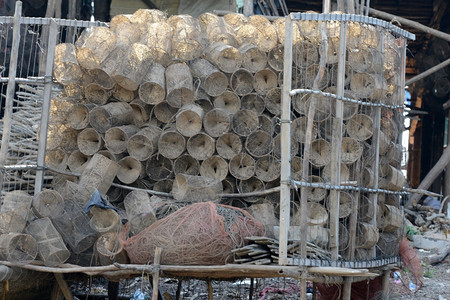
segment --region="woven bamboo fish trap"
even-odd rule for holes
[[[102,234],[97,240],[95,244],[95,248],[98,256],[100,265],[110,265],[114,263],[120,263],[124,264],[130,262],[125,251],[122,246],[119,242],[116,233],[112,232],[107,232],[109,233]],[[113,279],[107,278],[111,281]]]
[[[113,154],[107,150],[105,149],[97,152],[97,154],[98,154],[102,155],[111,160],[116,162],[120,160],[125,155],[121,154]]]
[[[186,141],[185,137],[178,132],[175,128],[169,128],[164,130],[159,137],[158,144],[158,150],[159,154],[167,158],[171,159],[175,159],[181,155],[185,151],[186,147]]]
[[[371,117],[367,115],[363,114],[356,114],[352,118],[348,120],[346,128],[347,132],[349,136],[355,139],[360,141],[364,141],[372,137],[373,133],[373,121]]]
[[[140,128],[145,126],[149,124],[150,114],[149,109],[150,111],[150,106],[141,100],[139,99],[134,99],[130,104],[131,107],[133,111],[132,116],[133,114],[133,120],[132,124]]]
[[[29,215],[32,202],[32,198],[29,194],[24,191],[15,191],[7,192],[4,197],[2,203],[0,210],[0,233],[4,233],[15,232],[20,233],[24,229]]]
[[[277,87],[270,89],[267,93],[264,99],[266,108],[269,112],[276,116],[280,116],[281,114],[281,89]]]
[[[228,79],[226,75],[218,70],[215,66],[205,59],[198,59],[191,62],[190,65],[191,70],[194,77],[199,79],[201,83],[200,85],[207,94],[215,97],[220,95],[225,92],[228,86]]]
[[[186,137],[190,137],[201,132],[202,126],[202,122],[204,114],[203,109],[199,105],[192,103],[185,105],[181,107],[176,116],[176,128],[179,133]]]
[[[268,69],[263,69],[263,70],[256,72],[253,79],[253,86],[256,92],[261,95],[265,96],[268,92],[270,90],[277,87],[278,83],[278,79],[277,76],[272,70]]]
[[[157,22],[148,24],[146,32],[143,32],[141,36],[141,43],[145,44],[149,49],[150,55],[156,64],[157,63],[166,66],[170,63],[170,56],[172,52],[172,46],[173,30],[170,24],[166,22]]]
[[[111,186],[109,190],[107,192],[107,196],[110,203],[118,203],[124,200],[124,194],[122,189],[117,187]]]
[[[116,42],[116,38],[113,32],[109,28],[105,27],[96,27],[83,31],[83,32],[75,45],[76,45],[77,49],[77,54],[76,52],[78,62],[82,68],[86,69],[90,69],[99,68],[104,59],[105,59],[113,48]]]
[[[273,26],[274,26],[276,30],[279,43],[279,44],[284,45],[285,37],[285,18],[278,18],[273,22]],[[301,36],[300,35],[300,23],[296,21],[293,21],[293,28],[292,26],[293,32],[293,44],[295,47],[298,43],[304,42]]]
[[[253,88],[253,75],[248,70],[241,68],[232,73],[230,80],[230,86],[231,88],[237,95],[242,96],[246,95],[252,92]]]
[[[302,42],[295,45],[295,49],[294,60],[295,65],[300,68],[307,68],[318,63],[319,61],[319,55],[317,45],[309,42]]]
[[[90,79],[92,79],[92,83],[94,83],[98,85],[102,88],[106,90],[110,90],[115,87],[115,82],[113,78],[107,72],[102,69],[97,68],[95,69],[87,70],[87,73]],[[105,68],[104,65],[108,62],[111,55],[111,53],[102,64],[100,68]]]
[[[342,163],[347,164],[352,164],[354,163],[361,158],[363,150],[363,148],[359,141],[355,139],[347,137],[343,137],[342,140],[341,155],[341,159]]]
[[[152,204],[151,200],[148,194],[144,191],[130,191],[124,199],[124,205],[126,212],[127,219],[130,221],[131,231],[134,235],[138,233],[152,224],[157,220],[155,213],[155,208]]]
[[[95,107],[95,104],[87,103],[89,104],[76,103],[72,108],[69,114],[70,114],[70,118],[68,118],[67,122],[68,126],[74,129],[79,130],[85,129],[89,124],[89,111]]]
[[[67,43],[63,43],[57,45],[55,49],[55,58],[53,74],[57,81],[64,85],[71,84],[76,84],[81,80],[82,76],[82,72],[77,60],[76,53],[76,47],[72,44]]]
[[[340,219],[347,218],[350,214],[352,210],[353,201],[353,197],[350,193],[344,192],[340,192],[339,203],[339,217]],[[328,197],[327,202],[327,206],[330,207],[330,201],[336,201],[332,197]]]
[[[305,139],[307,123],[307,117],[303,116],[293,120],[291,124],[291,131],[292,135],[291,135],[295,141],[301,143],[305,143]],[[313,124],[311,136],[312,139],[315,139],[318,135],[318,128],[316,124]]]
[[[186,104],[193,102],[195,100],[195,96],[193,84],[193,78],[189,67],[184,63],[176,63],[167,67],[165,71],[166,85],[167,94],[166,99],[167,103],[174,107],[179,108]]]
[[[186,149],[191,156],[199,160],[204,160],[213,155],[215,151],[215,140],[210,136],[205,133],[201,132],[189,138],[186,145]]]
[[[91,157],[91,156],[84,155],[80,150],[74,150],[69,156],[67,162],[68,169],[76,173],[81,173],[87,165]]]
[[[392,118],[385,116],[383,116],[380,121],[380,127],[382,132],[388,136],[391,141],[394,141],[398,139],[398,129],[396,124]]]
[[[379,227],[380,227],[386,232],[393,232],[397,230],[398,229],[403,227],[404,219],[403,212],[399,209],[391,205],[386,205],[386,204],[382,206],[383,210],[383,216],[381,219],[382,221]]]
[[[362,248],[369,249],[376,245],[379,239],[379,234],[378,230],[375,226],[365,223],[359,223],[358,225],[356,239],[356,245],[358,248]]]
[[[137,11],[132,14],[129,18],[130,22],[136,25],[140,30],[140,32],[145,32],[146,30],[146,25],[158,22],[166,21],[167,17],[166,13],[156,9],[138,9]]]
[[[249,135],[246,139],[245,144],[245,148],[250,155],[257,158],[267,155],[271,152],[272,148],[272,138],[270,134],[262,130],[256,130]]]
[[[156,191],[158,191],[166,193],[170,193],[173,185],[174,180],[172,179],[165,179],[163,180],[158,181],[153,185],[153,189]],[[154,205],[154,202],[152,201],[152,205]],[[152,196],[151,199],[152,200]]]
[[[130,137],[137,133],[140,129],[134,125],[124,125],[117,127],[113,127],[107,130],[105,134],[104,141],[105,139],[105,145],[108,151],[114,154],[119,154],[125,152],[127,148],[127,143]]]
[[[158,141],[162,131],[159,127],[151,125],[150,126],[141,128],[138,132],[129,138],[126,146],[128,154],[140,161],[144,161],[148,159],[158,148]]]
[[[130,156],[126,156],[124,157],[118,161],[119,167],[116,177],[122,182],[126,184],[130,184],[135,182],[138,178],[142,177],[144,173],[144,167],[140,161]]]
[[[396,191],[400,191],[403,187],[406,181],[406,180],[403,174],[400,170],[389,165],[388,170],[386,174],[380,181],[380,187],[383,188],[390,190]]]
[[[241,108],[241,102],[239,96],[238,96],[234,93],[230,91],[225,91],[220,95],[216,97],[215,97],[213,102],[215,108],[219,108],[227,110],[230,114],[236,114]]]
[[[215,178],[211,178],[200,176],[196,176],[181,174],[176,175],[172,189],[172,193],[175,199],[180,201],[191,202],[195,203],[198,202],[216,201],[220,201],[220,197],[218,195],[223,192],[223,189],[221,181]]]
[[[205,13],[198,17],[202,31],[206,33],[206,42],[209,44],[213,44],[217,42],[221,42],[230,45],[235,46],[237,43],[236,39],[234,35],[234,31],[232,27],[226,23],[224,19],[218,16],[211,13]]]
[[[140,85],[145,74],[147,74],[149,67],[151,63],[151,58],[149,55],[149,49],[146,45],[139,43],[133,43],[130,48],[126,54],[122,59],[120,64],[114,73],[114,79],[117,84],[128,90],[134,91],[138,89]]]
[[[121,219],[119,215],[115,210],[111,209],[105,209],[93,206],[90,210],[91,217],[90,222],[91,227],[101,234],[108,232],[118,232],[121,227]]]
[[[174,33],[172,39],[172,46],[171,57],[184,61],[189,61],[199,57],[203,52],[201,27],[198,20],[188,15],[175,15],[170,17],[167,21],[172,27]]]
[[[259,115],[264,113],[265,107],[264,99],[260,96],[258,94],[252,93],[253,94],[248,94],[242,97],[241,100],[241,109],[246,109],[254,111],[254,112]]]
[[[119,85],[116,85],[112,91],[112,98],[120,101],[129,103],[133,101],[138,96],[138,92],[136,91],[134,91],[128,90]]]
[[[217,137],[221,136],[229,131],[231,124],[231,119],[229,111],[219,108],[214,108],[205,114],[203,121],[203,125],[205,132],[209,135],[213,137]]]
[[[269,51],[268,56],[268,63],[270,67],[279,72],[283,71],[284,51],[284,45],[280,44],[278,45]]]
[[[326,223],[328,219],[328,213],[324,207],[320,204],[315,202],[308,202],[307,205],[307,223],[310,225],[322,225]]]
[[[100,133],[105,133],[108,129],[112,127],[124,125],[132,123],[132,117],[133,111],[130,104],[122,102],[112,102],[107,104],[93,108],[90,112],[89,116],[90,124],[94,129]]]
[[[308,191],[308,195],[307,197],[308,201],[313,202],[320,202],[325,199],[325,197],[327,194],[327,190],[322,188],[308,187],[306,187]],[[322,177],[314,175],[310,175],[308,179],[309,182],[314,183],[324,183],[324,179]]]
[[[238,192],[241,193],[245,193],[260,192],[264,190],[265,189],[265,185],[263,181],[258,178],[254,176],[246,180],[242,180],[238,181],[237,188]],[[260,198],[255,196],[256,197],[248,197],[244,200],[247,202],[253,203],[258,202]]]
[[[276,157],[268,155],[267,155],[256,160],[255,164],[255,173],[256,177],[265,182],[270,182],[275,180],[279,178],[280,177],[281,169],[281,162]]]
[[[173,107],[168,103],[167,104],[166,100],[155,105],[153,109],[153,112],[157,120],[163,123],[168,123],[175,120],[174,118],[178,110],[177,108]]]
[[[273,146],[272,144],[273,154],[274,156],[281,159],[281,134],[277,134],[273,139]],[[295,156],[298,154],[299,150],[299,143],[297,142],[292,138],[291,139],[291,157]]]
[[[103,88],[99,85],[95,83],[91,83],[85,87],[84,91],[85,99],[94,104],[101,105],[106,104],[109,99],[111,95],[111,91],[107,90]]]
[[[258,15],[254,15],[249,18],[249,23],[242,26],[237,29],[236,34],[236,38],[239,44],[248,43],[253,44],[257,46],[263,51],[267,52],[277,45],[277,33],[275,27],[263,16]]]
[[[350,178],[350,171],[348,166],[344,164],[341,164],[340,167],[340,176],[341,182],[344,182],[349,180]],[[322,171],[322,178],[327,182],[331,182],[331,164],[329,164],[325,166]]]
[[[175,175],[179,174],[194,175],[194,176],[199,175],[200,171],[200,165],[198,160],[187,154],[184,154],[180,156],[174,161],[173,167],[173,171]]]
[[[121,23],[116,25],[112,30],[114,33],[116,37],[116,45],[122,45],[127,46],[137,42],[139,42],[141,36],[141,32],[138,26],[135,24],[127,22],[123,22]]]
[[[200,175],[204,177],[213,178],[221,181],[226,179],[225,178],[227,177],[228,173],[228,163],[225,159],[220,156],[216,155],[212,155],[214,156],[209,157],[202,162],[200,168]]]
[[[238,49],[241,54],[242,60],[242,67],[250,72],[255,73],[265,68],[267,64],[267,57],[266,53],[253,44],[241,44]]]
[[[303,160],[301,157],[297,156],[292,156],[291,159],[291,178],[294,180],[301,181],[302,179],[303,161]]]
[[[98,133],[95,129],[91,128],[86,128],[80,132],[77,138],[77,142],[78,148],[82,154],[89,156],[93,155],[103,148],[104,142],[102,135]]]
[[[331,150],[330,145],[326,140],[322,139],[317,139],[312,141],[311,148],[311,154],[310,161],[313,166],[317,168],[324,167],[324,166],[329,164],[331,160]]]
[[[227,160],[232,159],[233,157],[241,152],[243,148],[242,142],[239,136],[233,133],[226,133],[217,138],[216,143],[216,148],[218,155]]]
[[[63,263],[69,259],[70,253],[65,244],[60,234],[56,229],[51,222],[50,218],[44,217],[46,218],[37,219],[32,222],[27,226],[26,230],[27,234],[31,235],[35,239],[37,243],[37,247],[39,258],[43,261],[45,265],[50,267],[57,266]]]
[[[209,46],[206,50],[206,58],[215,65],[222,71],[226,73],[232,73],[236,71],[240,67],[242,63],[242,57],[240,51],[236,48],[230,45],[219,42]]]
[[[400,237],[393,233],[384,233],[384,232],[379,235],[379,239],[377,245],[377,255],[382,255],[386,257],[390,257],[396,255],[398,255],[399,251],[399,247]]]
[[[49,218],[55,217],[59,215],[63,212],[64,208],[63,199],[61,195],[56,190],[45,189],[33,197],[32,206],[34,214],[40,218],[47,217],[51,217]]]
[[[233,131],[240,136],[249,136],[252,132],[256,131],[259,125],[259,120],[257,114],[250,110],[244,110],[246,109],[242,110],[241,110],[234,114],[232,118],[231,125]]]
[[[172,175],[173,169],[173,164],[171,160],[163,156],[158,154],[154,154],[147,160],[145,169],[147,174],[149,178],[156,181],[163,180],[168,178]]]
[[[276,122],[275,121],[269,114],[265,113],[258,115],[259,126],[258,128],[267,132],[277,134],[279,133],[279,127],[276,126]]]
[[[29,263],[35,259],[38,253],[38,246],[36,241],[31,235],[19,233],[10,233],[6,234],[0,234],[0,259],[12,262]]]
[[[153,62],[149,67],[147,72],[142,80],[142,82],[139,87],[139,98],[146,103],[154,105],[161,102],[165,99],[165,69],[160,63]]]
[[[255,203],[250,206],[247,211],[257,220],[264,225],[265,232],[264,236],[271,237],[275,237],[274,232],[274,225],[277,225],[279,222],[275,216],[274,207],[273,203],[262,202],[264,203]]]
[[[229,170],[231,175],[236,178],[240,180],[245,180],[251,178],[255,173],[255,161],[249,154],[243,153],[239,153],[229,160]]]
[[[52,168],[59,170],[65,170],[67,167],[67,163],[68,157],[67,153],[60,149],[55,149],[57,150],[51,150],[47,151],[46,155],[45,160],[46,165]]]

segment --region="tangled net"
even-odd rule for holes
[[[246,242],[245,237],[252,236],[261,236],[264,232],[263,225],[244,210],[234,207],[205,202],[187,206],[154,223],[135,236],[128,238],[129,230],[128,222],[124,227],[119,236],[120,241],[129,256],[131,263],[142,264],[153,263],[155,247],[162,247],[161,264],[182,265],[202,265],[225,264],[232,258],[230,250],[244,246]]]

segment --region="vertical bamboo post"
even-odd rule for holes
[[[253,1],[251,0],[244,0],[244,6],[243,13],[245,16],[249,16],[253,15],[254,11],[253,13]]]
[[[281,166],[280,189],[280,220],[279,243],[279,265],[287,265],[287,246],[288,232],[290,221],[290,188],[289,184],[290,174],[290,151],[291,147],[290,128],[290,113],[291,99],[290,95],[292,75],[292,42],[293,36],[291,15],[286,16],[285,29],[285,42],[284,47],[285,51],[284,56],[284,73],[281,104],[281,146]]]
[[[351,293],[352,277],[343,277],[345,278],[344,285],[343,289],[342,300],[350,300],[351,298]]]
[[[381,119],[381,106],[377,106],[375,110],[375,117],[373,125],[373,130],[374,134],[373,139],[375,147],[375,161],[373,167],[372,165],[372,169],[375,179],[376,177],[374,188],[376,191],[379,187],[379,167],[380,145],[380,133],[381,129],[380,125]],[[370,224],[377,228],[378,201],[378,192],[369,194],[369,198],[373,206],[373,216]],[[380,42],[378,51],[379,49],[382,54],[384,51],[384,35],[380,35]],[[376,257],[376,244],[369,251],[371,258]]]
[[[160,260],[161,256],[162,248],[158,247],[155,249],[154,260],[153,264],[155,268],[155,270],[152,275],[152,300],[158,300],[158,290],[160,266]]]
[[[323,3],[323,11],[322,11],[325,15],[325,13],[329,13],[331,9],[331,1],[329,0],[324,0]]]
[[[213,291],[212,282],[210,279],[206,282],[208,283],[208,300],[213,300]]]
[[[15,91],[15,82],[18,60],[18,54],[20,38],[20,20],[22,12],[22,2],[16,2],[14,18],[13,37],[12,47],[10,53],[9,72],[8,76],[9,78],[7,87],[5,104],[4,117],[4,123],[2,139],[1,143],[0,156],[0,166],[3,167],[6,162],[8,146],[12,123],[12,114],[13,102]]]
[[[249,300],[253,300],[254,288],[254,278],[251,278],[250,285],[249,296]]]
[[[47,48],[45,75],[42,112],[40,125],[38,149],[37,162],[38,169],[36,173],[35,190],[35,195],[41,191],[43,182],[45,162],[45,157],[46,151],[48,127],[50,111],[52,84],[53,60],[54,62],[55,51],[57,36],[57,25],[53,18],[50,22],[49,37]]]
[[[336,100],[335,107],[336,105],[336,115],[333,121],[333,128],[335,131],[332,138],[331,165],[331,185],[340,186],[341,155],[341,151],[343,124],[343,104],[341,100]],[[340,192],[336,190],[330,190],[330,243],[332,259],[337,261],[339,252],[339,210]],[[337,92],[336,92],[338,96],[343,96],[344,92],[346,47],[346,40],[347,22],[341,22],[340,27],[340,36],[338,57]]]
[[[389,283],[390,275],[390,270],[388,269],[389,270],[384,270],[382,277],[382,299],[384,300],[388,300],[390,295]]]

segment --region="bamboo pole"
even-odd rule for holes
[[[390,295],[389,281],[390,277],[390,269],[383,271],[382,282],[382,299],[384,300],[388,300]]]
[[[154,256],[154,260],[153,265],[155,269],[152,275],[153,278],[152,283],[153,281],[152,288],[152,300],[158,300],[158,295],[159,275],[160,271],[159,269],[161,256],[162,248],[158,247],[156,247]]]
[[[53,64],[54,60],[57,35],[57,25],[54,20],[50,20],[49,37],[47,49],[45,72],[45,78],[46,78],[44,86],[43,102],[39,134],[39,146],[38,151],[37,164],[40,169],[36,173],[35,190],[35,194],[39,193],[42,189],[45,163],[45,158],[47,142],[48,126],[50,115],[50,111],[52,87]]]
[[[10,54],[9,69],[9,79],[7,87],[3,120],[4,120],[2,137],[0,153],[0,167],[4,166],[6,162],[8,150],[8,146],[11,133],[12,121],[12,116],[13,102],[15,90],[15,81],[18,61],[20,36],[20,20],[22,12],[22,2],[17,0],[15,8],[14,20],[13,35],[13,40]]]
[[[287,246],[288,232],[290,221],[290,188],[288,180],[290,179],[290,152],[291,148],[290,119],[290,113],[291,99],[290,95],[292,76],[292,40],[293,38],[292,19],[290,15],[286,17],[285,28],[285,40],[284,47],[285,51],[284,56],[284,73],[281,104],[281,144],[285,146],[281,148],[281,164],[280,187],[280,218],[279,245],[279,265],[287,265]]]
[[[251,0],[244,0],[244,5],[243,14],[246,16],[250,16],[254,14],[253,9],[253,1]]]
[[[58,273],[54,273],[54,275],[58,285],[62,292],[66,300],[74,300],[74,298],[65,280],[64,279],[62,274]]]
[[[430,75],[450,65],[450,58],[429,69],[411,78],[405,82],[405,85],[409,85]]]
[[[351,292],[352,278],[350,277],[346,277],[348,278],[345,278],[343,290],[342,300],[350,300],[351,298]]]

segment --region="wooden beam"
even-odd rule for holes
[[[390,21],[397,21],[404,26],[406,25],[422,31],[424,32],[445,40],[450,42],[450,34],[448,34],[417,22],[401,17],[388,13],[384,12],[371,8],[369,8],[369,13],[380,18]]]
[[[65,280],[64,279],[62,274],[58,273],[54,273],[54,275],[59,286],[64,296],[67,300],[74,300],[74,298]]]
[[[450,147],[446,148],[441,156],[437,162],[425,177],[420,184],[419,183],[418,189],[428,189],[434,181],[441,173],[444,169],[450,162]],[[417,201],[421,198],[421,194],[414,194],[407,202],[405,205],[406,208],[412,208],[413,205],[417,203]]]

